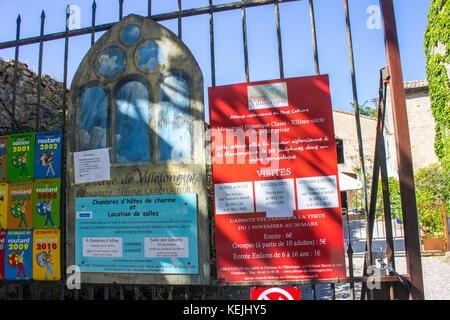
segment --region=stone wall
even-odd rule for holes
[[[359,155],[359,150],[355,116],[353,113],[333,109],[333,118],[335,134],[336,138],[343,139],[344,159],[344,163],[338,165],[339,171],[345,173],[357,173],[361,166]],[[377,118],[360,115],[363,148],[366,173],[372,175],[373,161],[375,146]]]
[[[414,173],[421,169],[439,161],[435,153],[434,145],[435,141],[435,128],[436,124],[432,114],[430,98],[428,92],[428,83],[424,80],[414,81],[405,82],[405,93],[411,149],[412,158]],[[385,140],[387,157],[388,175],[394,177],[398,178],[396,150],[396,146],[394,134],[392,114],[392,106],[390,100],[390,93],[388,89],[385,125]]]
[[[16,99],[15,118],[17,122],[16,127],[16,132],[43,131],[62,130],[62,123],[63,87],[62,83],[46,75],[42,75],[41,100],[39,111],[39,120],[38,128],[36,128],[36,113],[38,86],[38,78],[36,73],[30,70],[26,64],[19,62],[18,66],[16,94]],[[0,134],[7,134],[11,133],[11,117],[13,94],[14,70],[14,60],[10,59],[6,61],[0,60]]]

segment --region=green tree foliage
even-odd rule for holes
[[[428,24],[425,33],[424,45],[427,62],[427,66],[426,70],[430,96],[432,112],[436,122],[435,145],[435,152],[441,162],[443,170],[448,174],[450,171],[450,83],[446,67],[450,62],[450,49],[449,45],[450,33],[450,6],[448,0],[434,0],[431,4],[428,19]]]

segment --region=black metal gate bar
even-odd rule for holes
[[[39,129],[40,109],[41,101],[42,79],[42,70],[43,48],[43,44],[42,37],[44,33],[45,13],[43,9],[41,15],[40,36],[41,40],[39,44],[38,70],[37,83],[37,97],[35,127],[36,131],[40,131]]]
[[[309,8],[311,25],[312,35],[313,48],[314,52],[314,57],[315,69],[316,75],[320,75],[319,61],[317,43],[316,29],[315,22],[315,18],[313,0],[309,0]]]
[[[96,1],[94,0],[92,5],[91,14],[91,47],[94,45],[95,41],[95,34],[96,16]]]
[[[379,156],[382,187],[385,223],[386,251],[387,262],[395,269],[395,260],[394,245],[392,227],[392,221],[390,197],[388,181],[388,175],[386,161],[386,156],[383,132],[384,132],[384,129],[387,92],[387,86],[389,82],[389,76],[387,68],[383,68],[380,72],[380,89],[379,116],[381,122],[380,135]]]
[[[211,73],[211,77],[212,87],[216,87],[215,76],[215,61],[214,40],[214,20],[212,6],[212,0],[209,0],[209,5],[210,9],[209,14],[210,34],[210,59]]]
[[[367,218],[366,227],[366,233],[367,235],[371,234],[372,223],[368,215],[368,203],[366,173],[365,167],[361,125],[360,122],[359,105],[357,93],[355,70],[352,39],[351,26],[350,22],[348,0],[344,0],[345,14],[349,53],[351,78],[352,83],[353,101],[356,125],[358,141],[359,156],[360,160],[363,187],[364,209]],[[366,269],[368,265],[372,265],[371,237],[367,236],[366,249],[366,259],[364,260],[363,275],[367,275]],[[365,285],[364,282],[361,292],[361,299],[363,299],[365,292]]]
[[[283,57],[282,48],[281,32],[280,27],[280,17],[278,1],[276,2],[275,3],[275,13],[276,21],[277,39],[278,53],[279,65],[279,69],[280,79],[283,79],[284,77]]]
[[[152,20],[157,22],[180,18],[188,17],[206,14],[235,10],[237,9],[254,7],[268,5],[277,2],[281,3],[290,2],[297,2],[302,0],[246,0],[237,2],[215,5],[192,9],[178,11],[150,16]],[[42,37],[37,36],[21,39],[17,36],[15,40],[0,43],[0,49],[11,48],[17,46],[21,46],[29,44],[39,43],[42,39],[43,42],[61,39],[66,37],[66,31],[45,35]],[[94,31],[92,26],[68,31],[68,36],[71,37],[85,35],[93,32],[100,32],[107,31],[117,23],[113,22],[114,23],[109,23],[95,26]]]
[[[20,38],[20,29],[21,19],[20,15],[19,15],[16,21],[16,38],[15,51],[14,72],[14,77],[12,97],[11,114],[11,132],[15,132],[16,128],[15,127],[15,112],[17,93],[18,68],[19,50],[20,44],[19,46],[18,42]]]
[[[178,28],[178,36],[180,39],[181,41],[182,37],[182,14],[181,16],[182,9],[181,0],[178,0],[178,16],[177,20]]]
[[[11,114],[11,128],[14,133],[21,127],[15,118],[15,111],[17,90],[19,50],[20,46],[39,42],[38,92],[41,86],[43,42],[61,39],[65,39],[64,50],[63,99],[63,114],[62,125],[65,132],[67,109],[67,76],[69,49],[69,38],[87,34],[91,34],[91,45],[95,43],[95,36],[96,32],[108,31],[116,22],[96,26],[96,4],[94,0],[92,6],[91,26],[75,30],[69,30],[69,25],[66,23],[65,31],[51,34],[44,35],[44,28],[45,12],[41,13],[41,27],[40,36],[20,39],[20,30],[21,18],[19,14],[16,23],[16,40],[0,43],[0,49],[15,47],[13,95],[13,102],[9,114]],[[250,81],[248,62],[247,37],[245,8],[274,4],[275,11],[280,79],[284,76],[280,20],[279,3],[299,1],[301,0],[256,0],[240,1],[217,5],[213,5],[211,0],[208,6],[194,9],[182,10],[181,0],[178,0],[178,11],[151,16],[151,0],[148,0],[148,16],[155,21],[178,19],[178,35],[181,39],[182,31],[182,18],[205,14],[209,14],[210,30],[211,73],[212,86],[215,86],[214,23],[213,13],[241,9],[246,82]],[[332,299],[336,298],[335,283],[350,283],[351,296],[354,300],[354,282],[362,283],[364,289],[367,279],[366,275],[359,277],[354,277],[353,272],[352,248],[349,240],[348,255],[350,276],[345,279],[313,280],[298,281],[294,284],[289,281],[278,281],[271,284],[276,285],[293,285],[308,284],[312,286],[313,299],[317,298],[317,284],[329,284]],[[65,281],[50,282],[30,280],[26,282],[0,281],[0,285],[4,286],[6,300],[9,296],[9,285],[16,287],[17,298],[24,299],[24,286],[28,286],[32,297],[39,297],[38,287],[45,286],[47,298],[51,295],[51,288],[59,288],[59,299],[65,299],[66,294]],[[349,47],[353,92],[358,133],[360,139],[359,115],[350,24],[348,13],[348,0],[344,0]],[[225,288],[237,288],[239,298],[241,294],[241,288],[251,285],[262,285],[258,283],[219,283],[213,280],[211,284],[202,287],[202,297],[207,297],[207,288],[213,288],[217,285],[217,298],[223,299],[225,295]],[[316,74],[320,74],[313,1],[309,0],[309,4],[315,67]],[[151,297],[155,298],[156,288],[168,288],[168,295],[169,299],[173,298],[173,290],[178,287],[184,288],[184,298],[190,298],[193,289],[199,286],[186,287],[180,286],[148,286],[151,290]],[[107,300],[111,298],[110,285],[101,285],[87,284],[87,289],[89,299],[94,299],[95,289],[103,288],[103,299]],[[136,301],[144,296],[141,287],[145,291],[145,287],[134,285],[133,290]],[[393,283],[398,281],[397,277],[385,276],[378,279],[383,282]],[[65,271],[65,245],[61,247],[61,268]],[[40,93],[37,100],[36,124],[36,130],[38,130],[40,99]],[[61,211],[61,231],[66,225],[64,205]],[[119,299],[125,299],[126,286],[120,285],[119,290]],[[119,0],[119,20],[123,18],[123,0]],[[70,290],[74,299],[79,299],[81,290]],[[362,142],[358,140],[360,147],[360,156],[364,173],[364,158],[362,152]],[[70,18],[70,6],[66,8],[66,21]],[[61,244],[65,243],[65,232],[61,232]],[[65,203],[64,191],[61,196],[61,204]],[[63,140],[63,153],[68,149]],[[65,185],[65,177],[62,177],[62,185]],[[62,167],[65,172],[66,167],[64,162]],[[366,195],[366,214],[367,212],[367,193]],[[379,0],[383,2],[393,0]],[[362,177],[365,181],[365,173]]]
[[[250,81],[249,72],[248,56],[247,37],[247,33],[246,14],[245,7],[241,5],[242,28],[243,40],[244,65],[245,71],[245,81],[248,82]],[[246,0],[242,0],[243,4]]]

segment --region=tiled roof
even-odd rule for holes
[[[424,88],[428,87],[428,83],[427,80],[416,80],[414,81],[405,81],[404,84],[405,89],[420,88]]]

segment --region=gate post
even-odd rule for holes
[[[381,11],[383,22],[386,56],[391,77],[390,85],[391,89],[392,111],[396,144],[397,162],[399,178],[404,228],[407,270],[415,297],[420,300],[424,300],[424,293],[418,221],[415,193],[414,178],[412,162],[410,141],[403,80],[401,63],[398,42],[393,0],[380,0]]]

